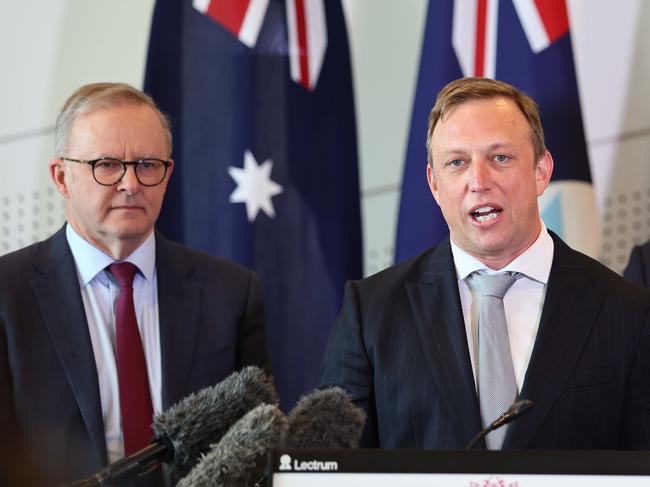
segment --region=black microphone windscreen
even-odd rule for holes
[[[314,391],[308,395],[303,396],[288,416],[289,428],[286,447],[291,448],[356,448],[363,432],[366,416],[364,411],[353,404],[349,397],[341,388],[334,387],[327,389]]]
[[[179,487],[219,487],[252,486],[264,477],[267,466],[267,454],[269,450],[283,444],[287,433],[287,419],[277,406],[267,404],[263,404],[250,411],[236,423],[230,429],[224,436],[177,485]]]
[[[208,451],[211,445],[217,443],[230,427],[249,411],[262,403],[278,404],[279,400],[271,379],[267,377],[260,368],[249,366],[229,376],[217,385],[203,389],[183,399],[166,411],[154,417],[153,428],[156,440],[169,442],[173,446],[174,456],[172,461],[175,478],[185,475],[199,459],[200,455]]]

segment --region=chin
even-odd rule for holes
[[[476,253],[480,255],[487,256],[494,256],[501,255],[506,253],[507,246],[503,239],[485,239],[476,241],[475,245]]]
[[[153,230],[153,225],[142,223],[144,224],[132,225],[123,225],[119,228],[115,229],[114,234],[121,240],[136,240],[140,239],[144,240],[149,234]]]

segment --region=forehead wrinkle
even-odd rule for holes
[[[130,105],[113,108],[99,109],[80,114],[74,121],[71,129],[69,145],[76,150],[79,146],[90,149],[86,159],[113,158],[126,161],[140,160],[147,158],[159,158],[164,159],[168,157],[168,144],[166,140],[164,153],[160,153],[151,144],[156,142],[158,135],[162,134],[164,139],[164,128],[157,118],[153,118],[159,126],[160,134],[147,134],[141,126],[130,122],[120,123],[120,119],[117,115],[121,109],[129,109]],[[135,116],[144,119],[145,125],[152,121],[146,106],[134,105],[133,108],[139,111]],[[97,115],[101,113],[112,113],[114,118],[97,120]]]
[[[498,141],[500,142],[495,142],[488,145],[487,148],[490,152],[491,151],[499,149],[509,149],[513,148],[513,144],[509,142],[504,142]]]

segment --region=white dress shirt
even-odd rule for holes
[[[464,251],[451,240],[451,247],[457,274],[459,291],[475,383],[477,378],[478,336],[478,318],[480,299],[480,294],[472,291],[465,280],[472,273],[478,271],[490,274],[509,272],[517,272],[524,275],[514,283],[503,298],[514,370],[518,390],[521,390],[532,352],[540,320],[553,258],[554,244],[543,222],[542,227],[537,239],[527,250],[503,268],[497,271],[490,269],[478,260]]]
[[[124,450],[115,351],[115,308],[119,292],[119,285],[104,269],[116,260],[85,240],[68,224],[66,228],[66,237],[74,258],[97,370],[108,458],[109,464],[124,456]],[[161,371],[157,285],[155,262],[155,237],[153,233],[132,253],[123,260],[130,262],[137,266],[139,271],[135,276],[133,285],[136,317],[143,344],[154,414],[162,410]]]

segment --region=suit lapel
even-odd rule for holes
[[[104,465],[107,457],[101,403],[95,361],[73,256],[68,246],[64,227],[41,247],[35,259],[35,275],[30,283],[43,320],[71,387],[90,438],[91,443],[97,455],[99,465]]]
[[[453,422],[462,444],[468,443],[481,428],[480,414],[469,353],[456,276],[450,245],[448,239],[433,251],[425,272],[419,282],[406,282],[407,291],[415,319],[415,323],[429,370],[437,385],[449,416]]]
[[[186,387],[196,343],[203,286],[191,279],[194,268],[179,260],[171,249],[171,244],[157,232],[156,237],[156,265],[157,273],[162,369],[163,384],[162,391],[163,408],[166,409],[186,395]]]
[[[533,401],[535,405],[531,411],[510,425],[504,444],[504,448],[525,448],[531,440],[553,407],[573,370],[593,324],[601,303],[604,291],[595,288],[580,262],[576,263],[575,252],[551,233],[554,238],[554,256],[539,327],[533,350],[520,396]]]

